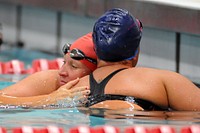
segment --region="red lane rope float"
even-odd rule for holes
[[[49,126],[40,130],[40,133],[64,133],[64,130],[61,128],[54,126]]]
[[[61,128],[54,126],[48,126],[44,128],[35,128],[28,126],[21,126],[23,127],[14,128],[12,129],[12,133],[64,133],[64,130]]]
[[[150,133],[150,130],[145,127],[137,126],[133,127],[126,128],[124,133]]]
[[[63,63],[63,59],[61,58],[57,58],[53,60],[41,59],[34,60],[32,63],[32,66],[33,72],[44,71],[42,70],[56,69],[60,69],[62,67]]]
[[[48,64],[48,60],[46,59],[36,59],[38,60],[34,60],[32,63],[32,67],[35,73],[36,72],[46,70],[50,69],[49,68]]]
[[[58,70],[59,69],[62,67],[64,59],[62,58],[59,58],[55,59],[55,60],[58,66]]]
[[[10,60],[12,61],[5,62],[1,62],[0,65],[0,73],[3,74],[21,74],[25,73],[24,62],[17,60]]]
[[[1,127],[0,128],[0,133],[7,133],[7,130],[5,128]]]
[[[105,126],[101,127],[91,128],[87,126],[79,126],[77,127],[71,128],[69,131],[69,133],[120,133],[120,132],[119,128],[118,128],[111,126]]]
[[[12,129],[12,133],[40,133],[40,130],[35,128],[33,128],[29,126],[23,126],[21,127],[17,127]]]
[[[95,131],[95,133],[120,133],[120,129],[116,127],[112,126],[111,126],[105,125],[107,126],[99,127],[94,129]]]
[[[87,126],[77,126],[79,127],[74,127],[70,129],[69,128],[69,133],[95,133],[93,128],[91,128]]]
[[[32,65],[31,68],[25,69],[25,63],[21,61],[17,60],[13,60],[6,62],[0,62],[0,74],[30,74],[40,71],[52,69],[57,69],[57,70],[61,68],[63,64],[63,58],[57,58],[53,60],[41,59],[37,59],[32,61]]]
[[[13,73],[18,74],[22,74],[25,69],[24,68],[24,63],[18,60],[12,60],[11,62],[13,70]]]
[[[200,125],[196,125],[186,126],[179,129],[181,130],[177,132],[174,128],[166,125],[162,125],[164,126],[153,127],[149,127],[149,128],[141,126],[137,126],[129,127],[125,128],[125,130],[121,132],[122,133],[200,133]],[[120,129],[117,127],[106,125],[105,126],[97,127],[93,128],[88,126],[79,126],[71,128],[70,128],[68,133],[120,133],[120,132]],[[12,129],[12,133],[64,133],[64,129],[59,127],[53,126],[49,126],[41,128],[34,128],[30,126],[24,126],[20,127],[16,127]],[[1,127],[0,128],[0,133],[8,133],[6,129],[7,128]]]
[[[0,62],[0,74],[3,74],[3,62]]]
[[[161,127],[156,127],[151,130],[151,133],[175,133],[175,129],[173,127],[167,126],[159,126]]]
[[[181,129],[181,133],[200,133],[200,126],[198,125],[193,125],[189,127],[184,127]]]

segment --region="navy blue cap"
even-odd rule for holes
[[[99,59],[106,61],[114,62],[132,59],[137,54],[138,50],[138,49],[142,35],[142,23],[131,15],[127,10],[121,9],[119,8],[115,8],[108,11],[99,18],[96,22],[93,28],[93,39],[96,53]]]

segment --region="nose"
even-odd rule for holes
[[[63,64],[59,71],[59,76],[65,77],[68,76],[67,67],[67,65],[65,64]]]

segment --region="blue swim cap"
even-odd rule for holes
[[[93,39],[96,53],[99,59],[101,59],[105,61],[115,62],[119,61],[132,59],[137,54],[138,50],[138,49],[142,35],[142,25],[140,21],[135,18],[126,10],[118,8],[115,8],[108,11],[97,20],[94,26],[93,31]]]

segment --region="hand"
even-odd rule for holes
[[[51,100],[54,100],[60,103],[62,102],[63,104],[64,102],[68,103],[73,101],[74,102],[78,101],[82,100],[80,101],[85,101],[87,98],[90,92],[89,87],[86,86],[78,87],[72,89],[70,89],[78,83],[79,79],[77,79],[72,81],[71,81],[66,84],[62,86],[57,90],[50,94],[51,96]]]

